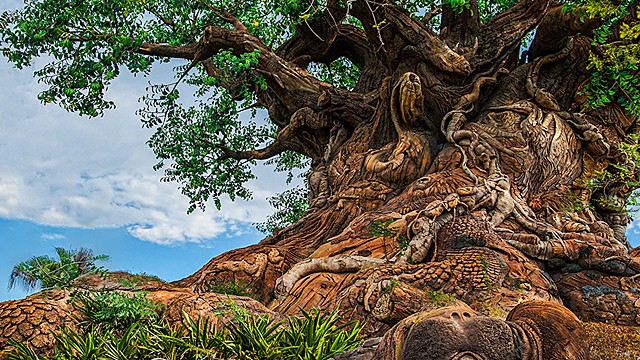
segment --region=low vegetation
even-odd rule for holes
[[[428,289],[424,291],[429,302],[439,308],[450,305],[458,301],[453,295],[445,293],[440,290],[432,290]]]
[[[5,354],[5,360],[130,360],[159,358],[169,360],[199,360],[218,359],[265,360],[274,359],[319,360],[328,359],[336,354],[353,349],[360,344],[359,335],[362,326],[356,322],[339,325],[340,318],[337,310],[325,315],[317,311],[307,312],[302,311],[302,316],[289,318],[286,322],[274,320],[266,316],[251,315],[243,308],[230,301],[228,307],[235,320],[223,327],[217,327],[206,317],[194,319],[184,312],[182,324],[170,324],[162,318],[163,306],[151,301],[141,292],[130,294],[115,292],[80,292],[73,295],[73,304],[79,311],[77,327],[64,329],[55,336],[57,344],[53,355],[42,357],[25,344],[10,341],[11,350]]]
[[[242,281],[238,281],[234,282],[218,282],[211,284],[210,291],[215,293],[240,296],[245,296],[253,298],[258,300],[257,295],[252,292],[248,284]]]
[[[590,347],[590,356],[592,360],[606,360],[629,359],[640,359],[640,328],[615,325],[601,323],[585,322],[583,324],[588,335]]]

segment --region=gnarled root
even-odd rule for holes
[[[319,258],[308,259],[299,263],[294,266],[285,274],[277,280],[275,286],[275,298],[281,299],[287,296],[297,281],[311,274],[321,272],[338,273],[353,272],[357,272],[369,267],[385,263],[387,260],[358,256],[337,256],[339,257]]]

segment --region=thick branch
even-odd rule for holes
[[[244,31],[223,29],[211,26],[206,29],[205,34],[201,42],[206,49],[213,53],[222,50],[231,49],[237,54],[245,53],[257,50],[261,53],[256,70],[265,77],[268,84],[268,93],[272,94],[264,101],[268,106],[273,105],[285,108],[269,114],[279,114],[275,121],[286,124],[293,113],[301,108],[308,107],[317,111],[322,110],[329,105],[333,108],[350,114],[350,119],[344,119],[352,125],[356,125],[371,115],[374,109],[368,104],[369,99],[367,95],[355,93],[347,90],[335,88],[319,80],[304,70],[288,62],[276,54],[256,37]]]
[[[461,55],[451,50],[444,41],[437,36],[424,24],[418,19],[412,17],[400,6],[390,3],[376,3],[365,0],[361,0],[353,2],[353,13],[363,24],[370,43],[379,47],[384,52],[387,63],[393,66],[399,62],[403,52],[410,52],[419,59],[423,59],[426,63],[431,64],[440,71],[450,73],[465,75],[469,74],[472,69],[467,60]]]
[[[184,46],[177,46],[162,44],[146,43],[142,43],[140,47],[134,50],[136,52],[145,55],[164,57],[175,58],[179,58],[192,60],[194,57],[198,49],[198,44],[196,43]]]
[[[313,20],[309,21],[305,21],[295,27],[295,32],[293,36],[279,48],[275,51],[278,55],[287,60],[292,61],[303,56],[309,56],[311,61],[322,61],[329,47],[331,47],[340,32],[339,28],[347,13],[347,9],[339,5],[338,1],[332,0],[328,0],[325,12]]]
[[[479,39],[479,50],[475,62],[480,66],[500,62],[518,48],[522,39],[540,23],[552,2],[551,0],[522,0],[518,4],[498,15],[483,27],[481,29]]]
[[[302,57],[306,56],[308,61],[315,61],[329,64],[334,60],[343,56],[349,59],[357,66],[362,69],[366,67],[368,62],[372,61],[374,56],[372,52],[364,31],[353,26],[344,24],[341,24],[334,28],[334,33],[327,37],[325,41],[313,40],[308,37],[297,34],[279,48],[276,53],[288,60],[293,61]],[[298,64],[304,67],[305,64]]]
[[[582,20],[577,9],[575,12],[566,12],[562,11],[562,6],[558,5],[550,9],[537,29],[535,37],[530,48],[529,56],[533,58],[547,54],[554,53],[560,50],[564,45],[568,37],[581,33],[590,36],[591,31],[602,24],[602,19],[591,19],[587,18]]]
[[[223,151],[224,155],[219,158],[219,162],[230,158],[237,160],[265,160],[273,157],[287,150],[283,143],[277,140],[275,142],[262,149],[243,151],[235,151],[230,149],[226,146],[221,144],[216,145],[216,147]]]
[[[478,32],[480,28],[480,24],[478,6],[476,0],[472,0],[468,3],[469,7],[460,12],[456,11],[449,5],[442,7],[441,36],[452,46],[459,45],[468,47],[473,45]]]

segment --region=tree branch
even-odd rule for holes
[[[207,52],[213,53],[223,50],[231,49],[235,54],[240,54],[260,50],[260,56],[256,71],[264,76],[268,84],[269,99],[265,99],[264,103],[270,105],[284,106],[286,111],[279,110],[275,121],[282,124],[288,123],[290,116],[299,109],[308,107],[316,111],[322,110],[324,105],[321,97],[325,99],[331,99],[331,106],[335,108],[346,108],[356,125],[373,113],[373,109],[367,102],[368,96],[343,89],[335,88],[319,80],[306,71],[288,62],[276,54],[256,37],[244,31],[224,29],[218,27],[210,26],[205,29],[205,33],[201,41],[202,46],[207,49]],[[270,111],[270,115],[274,116],[275,112]]]
[[[530,48],[529,57],[533,58],[557,52],[563,47],[568,37],[581,33],[587,34],[589,37],[593,30],[602,24],[602,19],[592,19],[586,18],[582,21],[579,13],[580,9],[570,12],[562,11],[562,5],[558,5],[551,8],[540,24],[536,31],[536,35]]]
[[[145,55],[164,57],[175,58],[179,58],[192,60],[194,57],[198,49],[198,44],[196,43],[184,46],[176,46],[163,44],[147,43],[143,43],[138,48],[134,50],[134,52]]]
[[[473,45],[480,28],[480,22],[477,0],[469,0],[469,7],[464,9],[460,13],[449,5],[443,6],[442,10],[441,35],[447,42],[451,46],[465,46],[469,47]]]
[[[265,160],[273,157],[283,152],[287,149],[281,141],[277,140],[275,142],[262,149],[251,150],[245,151],[235,151],[228,148],[227,146],[220,144],[214,146],[218,148],[223,151],[224,155],[219,158],[219,162],[227,159],[244,160]]]
[[[482,51],[477,54],[474,63],[480,66],[500,62],[514,51],[519,45],[522,39],[532,30],[537,26],[545,15],[553,0],[522,0],[511,8],[501,13],[480,29],[479,38],[479,48]]]
[[[310,21],[306,21],[295,26],[295,32],[291,38],[276,50],[277,54],[289,61],[307,55],[311,57],[311,61],[321,61],[328,48],[332,45],[340,32],[339,27],[347,15],[347,9],[339,4],[336,0],[327,0],[326,10],[318,17]]]
[[[472,70],[470,64],[463,56],[453,51],[419,19],[412,18],[405,9],[392,3],[379,3],[368,0],[358,0],[353,2],[353,13],[363,24],[370,43],[379,47],[384,54],[386,62],[392,68],[399,63],[403,52],[409,51],[414,55],[432,65],[439,71],[467,76]]]
[[[308,56],[307,61],[314,61],[328,64],[340,57],[344,56],[350,60],[361,69],[365,68],[374,57],[364,31],[353,26],[344,24],[340,24],[332,28],[333,34],[325,34],[324,41],[320,41],[316,37],[305,36],[300,33],[296,33],[290,40],[277,49],[276,53],[290,61],[294,61],[304,56]],[[306,64],[299,64],[302,68]]]

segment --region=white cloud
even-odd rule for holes
[[[1,62],[0,76],[5,84],[12,84],[11,91],[0,91],[0,205],[0,217],[26,219],[46,225],[83,228],[122,227],[139,239],[164,244],[180,242],[198,242],[224,234],[236,235],[241,233],[241,226],[261,221],[273,211],[265,199],[286,187],[279,176],[274,176],[271,170],[259,167],[255,170],[260,180],[249,184],[256,200],[232,204],[226,200],[220,213],[212,205],[203,213],[197,210],[191,215],[186,214],[188,200],[180,194],[176,184],[161,183],[159,179],[163,174],[151,170],[155,160],[151,151],[145,144],[151,132],[142,128],[135,111],[139,105],[137,100],[144,92],[148,80],[124,75],[114,83],[108,95],[119,107],[100,118],[88,119],[67,113],[54,105],[42,106],[37,99],[37,94],[42,88],[27,70],[20,72]]]
[[[50,233],[43,233],[42,235],[41,233],[41,238],[45,240],[61,240],[66,239],[66,236],[60,234],[54,233],[48,234]]]

